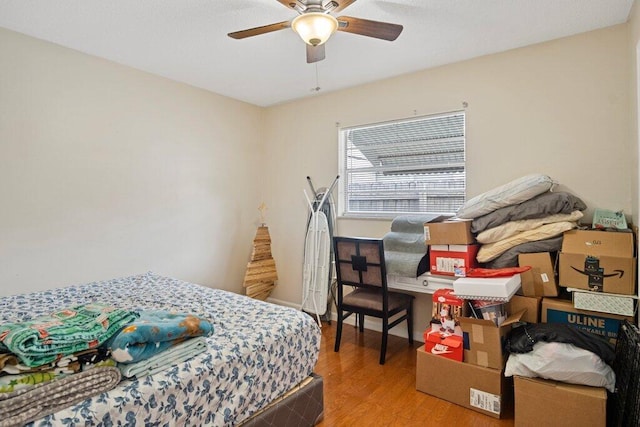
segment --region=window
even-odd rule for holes
[[[376,217],[391,218],[399,214],[416,213],[441,214],[454,214],[465,202],[465,112],[455,112],[396,121],[339,129],[341,175],[339,197],[339,211],[341,215],[357,217]]]

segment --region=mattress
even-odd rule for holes
[[[32,293],[0,298],[0,322],[15,322],[48,313],[55,309],[93,302],[100,302],[127,309],[161,309],[193,313],[206,318],[213,324],[214,332],[207,339],[208,351],[157,374],[121,381],[117,387],[35,421],[29,425],[107,425],[111,424],[196,425],[233,426],[247,420],[310,376],[318,359],[321,335],[319,327],[310,316],[297,310],[272,304],[222,290],[214,289],[150,273]]]

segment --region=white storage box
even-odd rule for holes
[[[508,302],[511,298],[521,287],[521,281],[520,274],[516,274],[508,277],[466,277],[456,279],[453,283],[454,292],[457,297],[465,299],[494,300],[499,301]]]
[[[574,307],[578,309],[614,314],[628,316],[634,316],[635,310],[637,300],[632,296],[622,296],[617,294],[613,294],[594,292],[590,292],[574,288],[566,289],[572,293]]]

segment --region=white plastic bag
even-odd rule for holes
[[[568,383],[607,388],[610,392],[614,392],[615,386],[615,374],[612,368],[608,365],[596,354],[570,344],[554,342],[539,342],[533,345],[533,351],[526,353],[510,353],[505,369],[505,376],[517,375],[527,377],[539,377]]]

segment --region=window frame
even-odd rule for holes
[[[348,179],[347,152],[347,136],[349,130],[363,129],[396,124],[407,123],[428,119],[435,119],[443,117],[461,115],[463,122],[463,131],[462,140],[463,150],[462,173],[464,173],[462,194],[463,200],[466,200],[467,166],[467,143],[466,120],[466,109],[424,115],[408,117],[380,122],[338,127],[338,162],[340,178],[338,185],[337,215],[339,218],[356,219],[392,219],[397,216],[402,215],[412,215],[427,214],[446,215],[444,214],[454,215],[456,212],[410,212],[394,211],[378,212],[372,211],[362,212],[355,211],[347,212],[347,189],[349,178]]]

